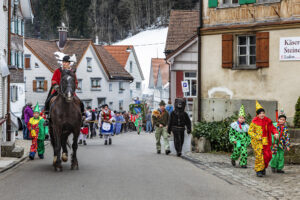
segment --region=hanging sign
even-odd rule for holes
[[[280,60],[283,61],[291,61],[300,60],[300,37],[286,37],[284,38],[280,38]]]
[[[188,81],[181,81],[182,89],[183,92],[189,92],[189,85]]]

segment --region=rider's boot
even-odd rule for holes
[[[49,126],[49,124],[50,116],[48,111],[45,111],[45,114],[46,118],[43,125],[45,126]]]

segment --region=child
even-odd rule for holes
[[[271,147],[272,141],[272,135],[274,135],[275,139],[278,139],[278,133],[271,120],[265,116],[265,111],[261,105],[256,101],[256,112],[257,116],[253,119],[251,124],[250,125],[248,133],[251,137],[251,141],[252,147],[254,151],[255,157],[255,165],[254,170],[256,171],[256,175],[259,177],[263,177],[266,173],[266,168],[267,168],[272,157]]]
[[[135,124],[137,131],[138,135],[139,135],[142,129],[142,117],[140,112],[136,117],[135,120]]]
[[[247,148],[250,143],[250,138],[248,134],[249,125],[245,123],[245,110],[243,104],[240,108],[238,120],[230,125],[231,127],[229,133],[229,139],[230,141],[234,146],[233,152],[231,156],[231,162],[234,167],[236,164],[236,160],[238,160],[240,156],[241,158],[239,163],[241,168],[247,168]]]
[[[89,133],[89,124],[85,122],[83,123],[83,127],[81,127],[79,139],[79,143],[77,144],[80,144],[84,143],[82,144],[87,145],[86,141],[88,133]]]
[[[38,155],[40,159],[43,159],[44,157],[45,148],[44,145],[45,135],[49,133],[45,131],[44,122],[45,122],[43,118],[40,116],[40,112],[38,103],[37,103],[33,112],[33,117],[31,118],[30,119],[27,126],[32,140],[32,144],[30,150],[29,158],[32,160],[34,160],[34,158],[37,151],[38,153]]]
[[[122,125],[124,122],[123,114],[122,116],[119,111],[118,113],[117,111],[115,119],[116,121],[116,125],[115,123],[116,129],[116,135],[120,134],[121,132]]]
[[[284,152],[285,150],[289,151],[290,149],[290,140],[288,132],[288,129],[285,123],[286,123],[286,116],[282,110],[278,118],[277,130],[279,133],[279,139],[276,139],[273,143],[272,151],[273,155],[272,159],[270,163],[271,168],[273,173],[284,173],[284,171],[282,170],[284,167]]]

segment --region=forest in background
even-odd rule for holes
[[[135,34],[142,30],[151,27],[167,26],[168,24],[170,11],[172,9],[184,9],[189,10],[195,8],[198,0],[50,0],[32,0],[35,18],[32,24],[30,20],[26,22],[26,36],[29,37],[45,39],[55,39],[58,37],[57,28],[63,21],[69,28],[68,37],[77,38],[94,38],[98,35],[99,41],[109,44]]]

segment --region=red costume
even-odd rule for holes
[[[54,71],[51,84],[52,86],[58,84],[56,85],[60,85],[61,77],[61,69],[59,68]],[[76,90],[78,85],[78,81],[75,73],[75,78]],[[55,91],[52,91],[52,95],[54,92]]]

